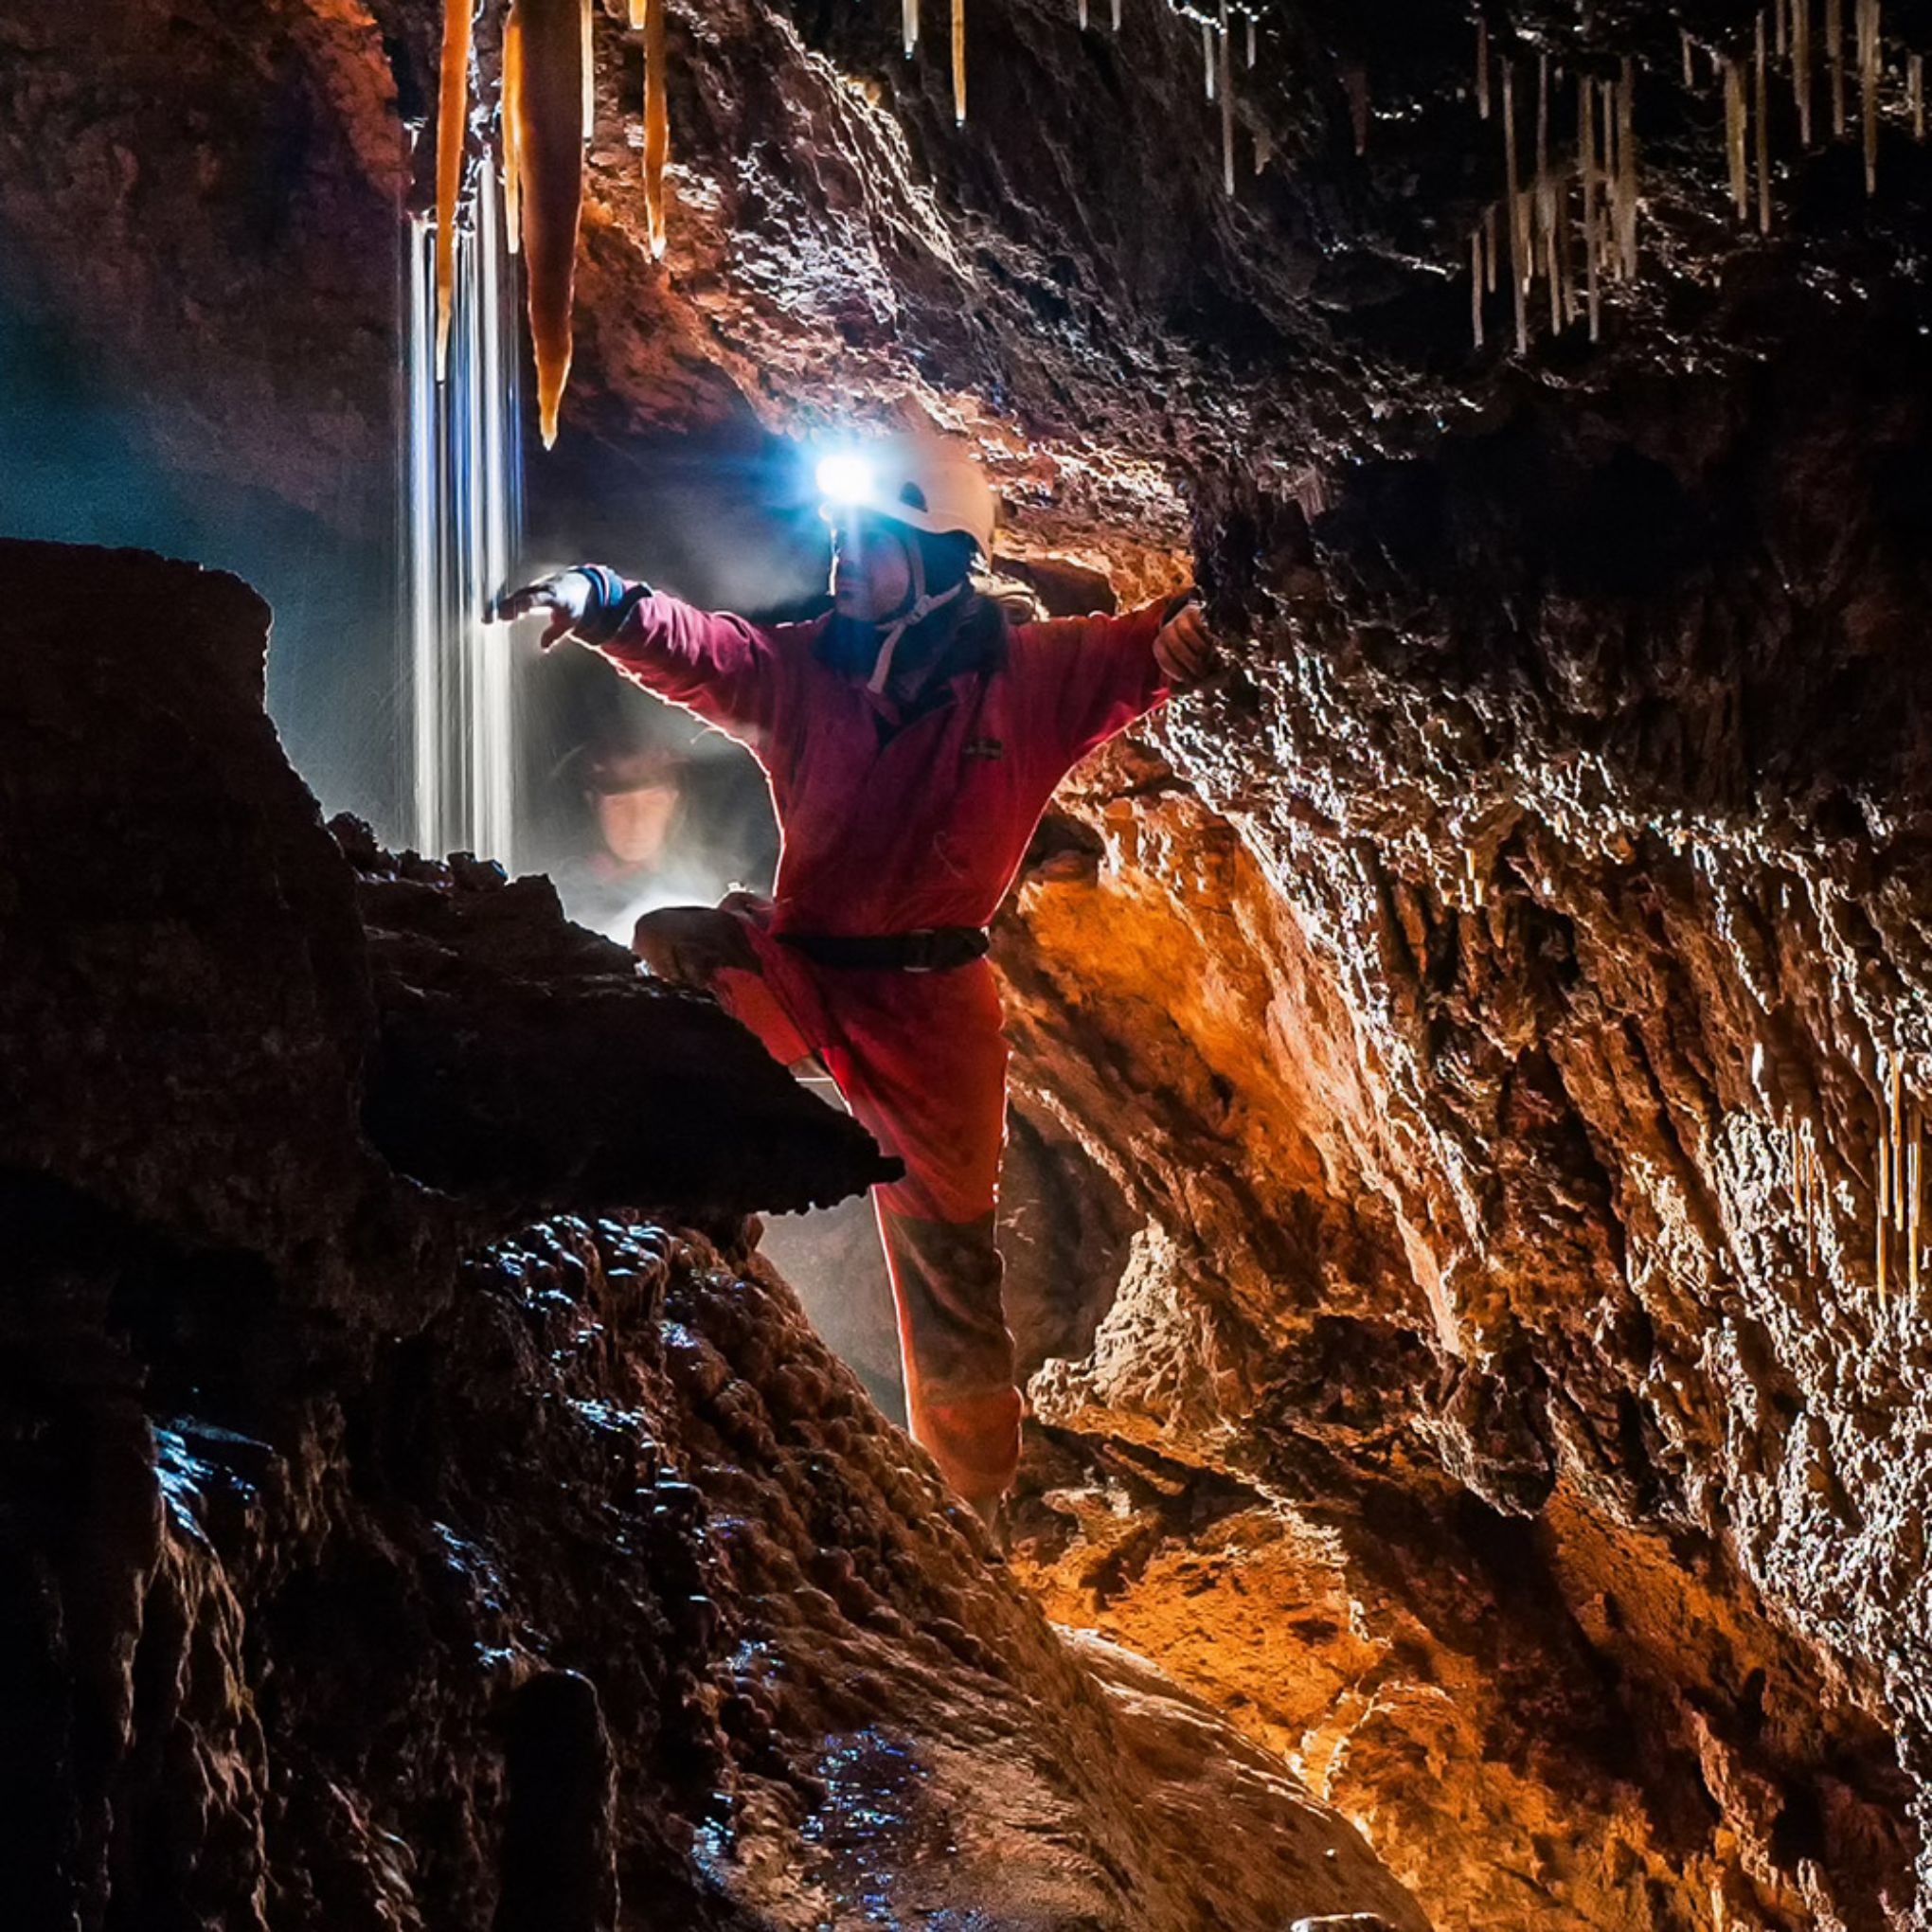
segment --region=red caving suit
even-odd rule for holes
[[[1165,608],[1013,626],[978,662],[940,661],[906,715],[896,701],[826,660],[827,618],[766,629],[654,594],[639,601],[600,652],[626,675],[746,744],[767,774],[782,839],[773,902],[733,899],[763,975],[726,968],[715,981],[720,999],[784,1064],[818,1053],[858,1120],[906,1168],[904,1180],[877,1189],[874,1199],[896,1299],[911,1429],[958,1493],[984,1507],[1008,1488],[1017,1463],[1020,1413],[993,1223],[1005,1130],[1006,1047],[998,986],[987,959],[934,973],[820,967],[779,940],[779,934],[894,935],[938,927],[990,924],[1053,791],[1079,760],[1169,694],[1152,650]]]

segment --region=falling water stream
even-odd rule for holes
[[[514,868],[515,748],[514,665],[509,628],[487,622],[491,599],[503,585],[521,535],[522,461],[513,295],[493,169],[481,170],[474,220],[457,235],[454,307],[445,380],[438,382],[436,364],[435,224],[427,215],[411,217],[408,256],[408,438],[405,482],[405,599],[411,723],[406,790],[412,844],[426,855],[465,850]]]

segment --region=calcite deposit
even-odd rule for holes
[[[1201,21],[1126,0],[1119,19],[1037,0],[972,0],[964,128],[936,8],[910,61],[898,8],[722,2],[666,10],[671,157],[654,260],[635,40],[601,13],[571,393],[546,485],[562,520],[638,429],[806,430],[913,403],[978,438],[1007,494],[1012,554],[1126,600],[1196,575],[1236,664],[1069,788],[999,938],[1015,1038],[1015,1321],[1041,1368],[1013,1565],[1055,1618],[1150,1655],[1347,1813],[1440,1927],[1873,1932],[1927,1923],[1928,1605],[1924,1530],[1932,1379],[1909,1208],[1893,1183],[1893,1065],[1905,1165],[1932,1073],[1925,661],[1932,459],[1926,410],[1923,8],[1613,4],[1272,6],[1206,103]],[[239,28],[191,0],[27,1],[0,23],[0,222],[45,310],[144,376],[159,457],[322,504],[320,450],[386,462],[394,225],[426,195],[438,14],[420,0],[284,0]],[[190,1113],[182,1180],[206,1229],[232,1227],[231,1148]],[[326,1147],[377,1246],[393,1245],[391,1185],[339,1136]],[[545,1708],[596,1786],[598,1728],[567,1685]],[[268,1012],[291,1085],[336,1033]],[[324,1260],[347,1193],[275,1210]],[[132,1585],[103,1578],[95,1613],[110,1632]],[[367,1807],[349,1784],[331,1829],[349,1842]]]

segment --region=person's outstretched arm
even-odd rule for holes
[[[755,735],[769,727],[777,675],[771,637],[735,614],[705,612],[599,565],[576,566],[514,591],[499,601],[497,616],[507,620],[539,610],[550,617],[540,644],[546,651],[568,635],[599,653],[634,682],[736,736]]]
[[[1056,735],[1067,768],[1182,688],[1198,680],[1213,668],[1218,649],[1190,593],[1189,599],[1167,599],[1126,614],[1055,620],[1030,627],[1053,653],[1050,671],[1054,691]]]

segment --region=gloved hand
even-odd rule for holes
[[[500,621],[510,621],[536,611],[550,613],[539,648],[547,651],[572,634],[588,642],[601,642],[612,634],[637,595],[648,594],[648,586],[627,586],[617,573],[599,564],[581,564],[537,580],[497,598],[492,616]]]
[[[1153,648],[1156,663],[1170,681],[1178,686],[1196,684],[1217,668],[1222,647],[1208,629],[1197,594],[1190,592],[1157,635]]]

